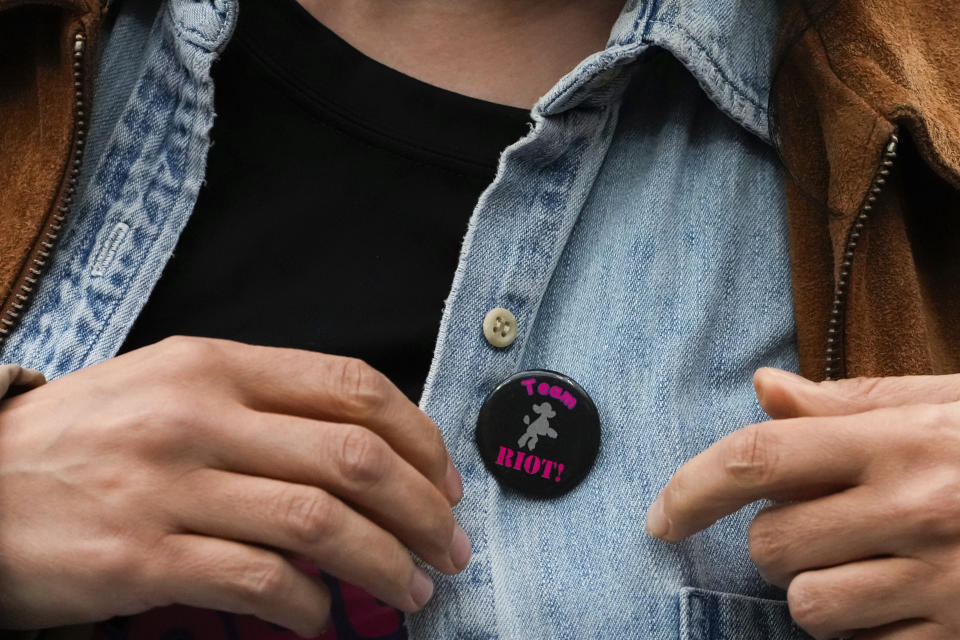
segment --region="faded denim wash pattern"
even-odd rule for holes
[[[567,73],[533,108],[534,129],[503,153],[496,178],[482,196],[469,223],[421,406],[438,422],[464,479],[465,497],[455,512],[474,543],[473,562],[460,576],[436,576],[436,596],[424,611],[408,619],[412,638],[632,638],[702,640],[806,638],[790,620],[783,592],[762,582],[748,556],[745,533],[757,504],[676,545],[652,539],[644,533],[644,511],[678,465],[735,429],[764,418],[752,393],[751,374],[760,365],[797,369],[780,165],[766,140],[769,61],[777,26],[779,3],[766,0],[629,0],[613,29],[608,46]],[[104,45],[79,202],[35,301],[2,353],[3,359],[39,369],[51,379],[113,356],[154,286],[194,205],[203,177],[213,115],[209,67],[232,33],[238,0],[126,0]],[[497,383],[520,369],[547,368],[572,376],[593,396],[603,423],[601,450],[594,470],[574,491],[554,501],[535,501],[499,488],[477,455],[472,429],[481,401]],[[513,311],[520,325],[516,343],[495,350],[482,338],[481,321],[487,311],[500,305]]]

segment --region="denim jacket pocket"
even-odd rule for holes
[[[680,640],[811,640],[810,636],[797,626],[790,616],[787,603],[782,600],[763,599],[736,594],[686,587],[680,591]]]

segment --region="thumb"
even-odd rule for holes
[[[815,383],[790,372],[767,367],[756,370],[753,381],[760,407],[773,418],[778,419],[806,416],[834,416],[854,414],[880,408],[917,404],[942,404],[960,400],[960,374],[871,378],[855,378]]]

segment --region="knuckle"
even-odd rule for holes
[[[163,413],[166,409],[151,397],[142,401],[112,408],[106,413],[95,418],[96,431],[104,440],[108,446],[123,448],[136,451],[153,452],[164,449],[175,436],[172,429],[167,428],[168,419]]]
[[[765,485],[774,478],[776,471],[776,446],[770,433],[757,423],[746,427],[732,435],[723,463],[724,472],[741,487],[757,487]]]
[[[154,586],[161,581],[163,573],[158,571],[158,561],[162,554],[154,552],[152,545],[157,541],[155,536],[140,535],[135,538],[128,535],[101,539],[90,545],[85,545],[85,553],[93,554],[82,559],[77,559],[81,565],[94,568],[98,583],[118,592],[123,592],[128,602],[141,603],[146,608],[158,606],[157,599],[159,595]]]
[[[807,573],[802,573],[792,580],[787,590],[787,600],[789,612],[798,625],[810,633],[815,635],[826,627],[830,617],[830,603],[828,595],[814,583]]]
[[[444,500],[439,502],[430,508],[424,509],[423,520],[427,537],[435,553],[442,557],[448,555],[456,524],[451,511]]]
[[[192,370],[209,368],[216,365],[222,355],[223,348],[216,340],[200,337],[176,335],[164,339],[157,344],[166,366],[164,368],[171,372],[179,372],[185,369]]]
[[[430,477],[438,479],[442,482],[445,481],[448,463],[448,456],[445,442],[439,429],[433,429],[427,439],[429,467]]]
[[[89,545],[85,551],[87,566],[97,567],[98,577],[106,584],[116,585],[128,582],[133,574],[139,571],[143,557],[134,544],[128,539],[121,537],[110,537],[112,538],[99,540],[94,544]]]
[[[194,422],[196,415],[196,409],[193,402],[180,390],[167,387],[162,387],[155,390],[143,404],[138,418],[146,424],[152,424],[165,429],[189,425]]]
[[[952,405],[916,404],[908,406],[878,409],[871,412],[877,423],[885,426],[890,436],[891,454],[899,464],[916,469],[917,461],[923,461],[928,465],[947,460],[952,461],[960,459],[960,414]]]
[[[748,544],[749,554],[754,563],[768,571],[774,570],[779,567],[785,554],[785,543],[786,537],[782,531],[771,523],[769,518],[762,511],[753,521],[748,530]]]
[[[190,444],[196,432],[197,413],[186,399],[168,391],[160,389],[148,398],[127,410],[113,422],[118,442],[125,441],[132,445],[132,449],[149,456],[171,451],[178,451]]]
[[[910,407],[916,426],[928,433],[941,448],[944,446],[945,441],[956,447],[960,441],[960,412],[957,405],[951,404],[920,404]]]
[[[241,574],[237,588],[242,595],[252,601],[275,601],[284,598],[289,591],[291,586],[283,559],[269,557],[256,561]]]
[[[927,462],[944,461],[954,464],[960,457],[960,405],[952,404],[917,404],[906,407],[894,408],[884,410],[883,420],[895,428],[894,435],[900,459],[913,463],[919,459]]]
[[[290,535],[295,541],[307,547],[311,547],[324,540],[337,528],[339,519],[338,506],[337,502],[325,493],[319,491],[311,492],[303,492],[298,490],[293,492],[279,503],[283,505],[281,519]]]
[[[346,414],[361,420],[377,414],[382,407],[386,393],[386,380],[382,374],[362,360],[355,358],[337,358],[335,375],[339,398]]]
[[[936,539],[955,539],[960,533],[960,469],[949,467],[926,473],[921,483],[912,483],[894,495],[895,506],[893,510],[899,521],[912,522],[913,528],[925,537]]]
[[[384,476],[388,462],[388,456],[387,445],[377,436],[372,432],[361,427],[348,426],[342,438],[339,455],[339,466],[341,474],[352,485],[362,490],[375,486]]]
[[[401,544],[391,544],[386,547],[385,552],[386,556],[383,561],[383,570],[381,579],[385,582],[390,591],[399,594],[406,593],[409,588],[410,578],[413,568],[413,561],[408,551]]]

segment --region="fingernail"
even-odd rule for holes
[[[415,604],[418,609],[423,608],[430,599],[434,590],[434,584],[430,577],[419,567],[415,567],[415,571],[410,586],[410,593]]]
[[[471,546],[468,538],[464,530],[457,524],[454,534],[450,549],[450,554],[452,562],[458,570],[462,570],[468,563],[471,556]]]
[[[649,534],[658,538],[664,538],[669,532],[671,525],[669,518],[665,514],[662,500],[658,497],[648,510],[646,520],[646,528]]]
[[[459,502],[463,494],[463,488],[461,476],[455,467],[452,462],[448,462],[448,466],[446,478],[446,489],[448,496],[452,498],[454,503]]]

